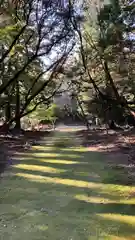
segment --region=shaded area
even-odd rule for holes
[[[13,238],[14,240],[21,239],[57,239],[55,240],[63,239],[82,240],[97,239],[128,239],[135,239],[135,187],[128,184],[124,179],[126,175],[122,168],[115,169],[111,167],[106,159],[105,152],[99,152],[79,145],[77,139],[74,138],[74,133],[60,133],[56,132],[54,136],[49,138],[47,143],[43,139],[39,141],[40,145],[33,146],[31,150],[16,154],[15,159],[16,164],[12,168],[12,174],[4,178],[0,186],[0,230],[2,238],[7,240]],[[56,141],[62,141],[61,147],[57,147]],[[119,183],[122,176],[124,182]],[[65,148],[65,140],[67,144]],[[67,142],[67,137],[70,140]],[[117,175],[118,179],[115,179]]]
[[[112,153],[113,155],[117,153],[118,157],[117,159],[121,157],[122,155],[122,159],[123,165],[124,164],[128,162],[128,164],[134,164],[135,148],[135,130],[133,127],[132,129],[123,131],[114,131],[110,130],[106,131],[105,129],[101,129],[86,131],[87,130],[78,131],[76,136],[82,139],[82,143],[84,147],[94,148],[94,147],[98,149],[101,153],[101,151]],[[125,158],[125,161],[123,161],[124,160]],[[128,157],[128,161],[127,160]]]
[[[24,131],[23,134],[5,135],[0,135],[0,174],[2,174],[6,168],[7,167],[13,164],[12,157],[13,156],[15,152],[20,152],[24,151],[29,148],[44,137],[44,138],[51,134],[50,132],[40,131]]]
[[[97,145],[101,143],[103,144],[114,143],[112,144],[118,143],[122,144],[123,142],[123,141],[122,137],[129,138],[129,137],[133,138],[135,134],[135,129],[133,128],[123,130],[114,131],[116,130],[107,130],[104,128],[100,128],[98,129],[90,129],[89,131],[84,129],[84,130],[77,131],[76,133],[78,137],[82,137],[84,145],[85,144],[92,144]]]

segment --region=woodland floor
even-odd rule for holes
[[[67,131],[57,131],[48,134],[40,133],[26,133],[25,136],[13,138],[1,136],[1,140],[5,142],[9,148],[12,159],[12,163],[2,175],[0,186],[0,240],[16,240],[20,239],[39,240],[45,239],[50,240],[116,240],[131,240],[135,239],[135,156],[135,132],[110,132],[107,136],[105,131],[90,131],[89,133],[84,130],[73,131],[72,128]]]

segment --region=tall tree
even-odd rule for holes
[[[112,1],[112,2],[98,9],[97,13],[97,17],[93,25],[89,22],[89,18],[86,19],[86,21],[81,28],[77,26],[76,29],[80,42],[80,51],[84,68],[84,72],[87,76],[89,82],[89,86],[95,90],[95,95],[99,100],[102,104],[103,113],[107,110],[109,113],[113,106],[123,109],[123,113],[134,115],[134,101],[131,101],[133,93],[131,86],[130,87],[124,87],[131,82],[131,75],[133,81],[134,77],[133,71],[131,74],[131,70],[127,66],[131,60],[131,55],[134,64],[133,42],[129,37],[131,33],[131,29],[134,29],[133,24],[133,12],[134,6],[130,7],[130,10],[127,11],[127,7],[129,10],[129,5],[127,2],[126,5],[119,1]],[[86,11],[89,13],[89,5],[87,5]],[[129,71],[130,73],[130,80],[129,77]],[[128,56],[130,51],[130,57]],[[110,115],[112,119],[112,114],[110,114]]]
[[[7,1],[2,1],[1,8],[8,19],[10,19],[11,24],[9,27],[6,22],[2,23],[2,27],[0,31],[1,50],[0,65],[1,80],[0,91],[1,97],[7,91],[14,86],[15,88],[13,91],[16,97],[16,111],[11,120],[11,121],[19,119],[27,113],[27,109],[29,105],[37,96],[41,96],[44,90],[48,88],[52,82],[53,78],[58,76],[60,67],[64,64],[70,52],[73,48],[75,35],[71,22],[71,15],[73,12],[73,4],[72,7],[72,12],[70,5],[65,8],[57,5],[56,1],[30,0],[32,1],[21,1],[21,4],[17,1],[12,3]],[[40,98],[40,101],[36,102],[35,107],[43,101],[47,102],[47,101],[51,96],[47,94],[47,98]],[[35,75],[30,77],[30,71],[34,71]],[[22,98],[21,92],[23,88],[24,95]],[[40,67],[38,68],[37,62],[40,62]],[[55,92],[55,88],[52,93],[52,96]],[[9,7],[7,12],[7,3]],[[11,70],[9,72],[9,65]],[[20,125],[18,121],[17,125]],[[37,71],[34,69],[37,68]]]

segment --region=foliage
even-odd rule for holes
[[[50,123],[54,124],[57,118],[56,116],[56,112],[57,106],[55,104],[51,104],[51,105],[47,107],[45,104],[42,104],[38,106],[35,111],[34,111],[23,118],[22,119],[22,126],[24,126],[24,128],[30,127],[35,125],[36,126],[40,124],[46,124]],[[30,107],[29,105],[29,110],[34,108],[33,107],[32,104]]]
[[[42,124],[43,123],[46,121],[52,122],[52,123],[56,121],[57,117],[56,116],[56,112],[57,106],[55,104],[51,104],[46,110],[44,105],[42,105],[38,108],[36,112],[36,116]]]
[[[73,13],[74,9],[73,5],[66,8],[61,8],[54,2],[46,2],[41,0],[39,1],[31,1],[27,2],[23,1],[20,3],[16,2],[12,4],[12,3],[5,1],[1,1],[1,9],[3,9],[3,16],[8,21],[1,21],[0,38],[1,47],[0,60],[0,72],[1,76],[0,83],[1,83],[0,88],[1,105],[6,109],[10,109],[11,115],[6,117],[7,125],[15,121],[18,128],[20,125],[19,120],[24,116],[35,110],[38,105],[43,104],[48,105],[48,104],[59,87],[61,83],[61,76],[59,79],[58,76],[63,74],[57,69],[62,69],[68,57],[74,46],[74,33],[70,18],[70,14]],[[33,106],[33,110],[32,107],[28,112],[29,106]],[[5,110],[6,114],[9,111]]]
[[[83,5],[70,0],[68,5],[60,7],[55,1],[32,1],[27,2],[22,1],[19,5],[17,1],[13,4],[2,1],[1,5],[6,22],[0,19],[1,28],[0,33],[1,52],[0,55],[0,105],[7,124],[16,123],[16,127],[20,128],[20,119],[36,110],[34,118],[38,119],[39,115],[41,120],[45,115],[46,120],[53,119],[58,115],[66,115],[60,110],[53,110],[47,107],[53,102],[53,98],[63,83],[67,91],[75,94],[76,102],[72,100],[72,107],[81,113],[86,121],[88,115],[95,114],[102,118],[106,111],[107,119],[112,119],[119,123],[118,114],[122,120],[127,114],[131,115],[134,111],[135,101],[135,73],[134,69],[135,65],[134,41],[131,37],[134,31],[134,4],[116,0],[112,0],[105,4],[102,3],[94,8],[95,15],[92,13],[90,1],[85,1],[83,10]],[[8,3],[10,7],[6,11]],[[82,12],[85,17],[82,16]]]
[[[96,15],[96,19],[94,18],[93,22],[90,22],[90,18],[86,17],[86,21],[83,25],[83,31],[79,28],[76,29],[80,42],[80,57],[76,64],[76,70],[77,76],[74,81],[71,81],[75,88],[81,103],[86,113],[97,115],[102,119],[114,120],[116,122],[125,121],[125,117],[130,114],[133,119],[135,108],[134,110],[135,89],[134,85],[135,81],[134,62],[135,62],[134,45],[134,39],[130,38],[134,30],[134,4],[125,3],[115,0],[99,6],[99,11],[95,11]],[[89,16],[90,10],[90,6],[88,3],[85,9],[86,15]],[[79,86],[79,88],[75,87]]]
[[[109,103],[107,101],[103,101],[100,97],[101,96],[95,96],[92,100],[88,102],[88,106],[89,112],[90,112],[95,116],[102,120],[102,123],[109,123],[110,121],[114,121],[118,124],[122,124],[127,122],[126,121],[125,119],[127,115],[126,111],[120,106],[122,105],[117,104],[114,102],[113,101]],[[109,95],[105,95],[109,98],[111,97]]]

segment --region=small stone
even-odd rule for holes
[[[42,209],[39,211],[43,212],[48,213],[48,209],[44,208],[40,208]]]

